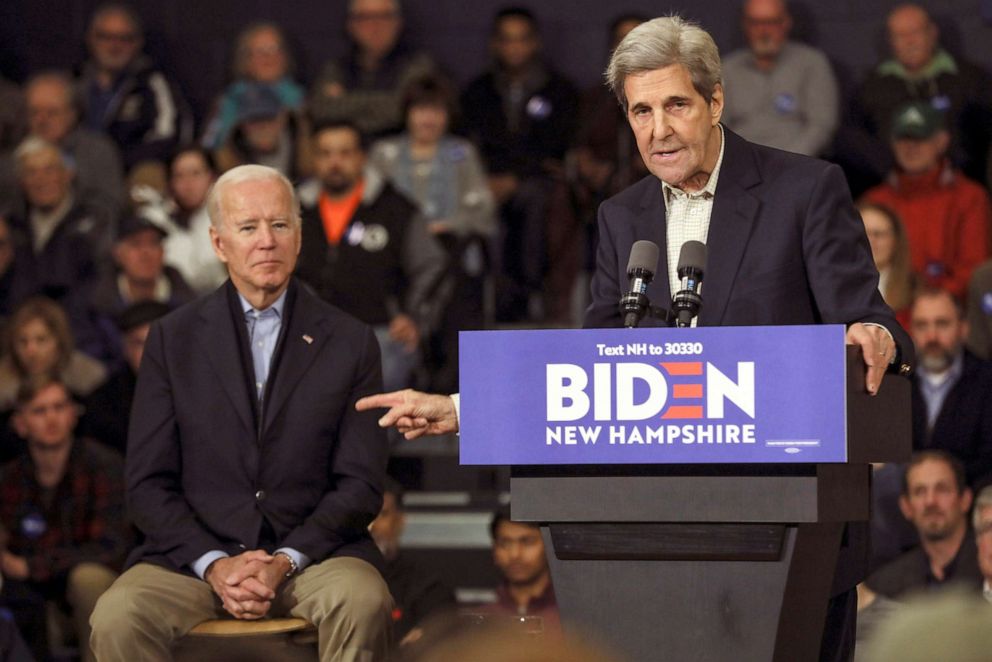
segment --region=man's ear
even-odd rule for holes
[[[717,83],[714,87],[709,106],[710,113],[712,120],[711,125],[714,126],[720,122],[724,108],[724,97],[722,83]]]
[[[973,492],[969,487],[965,487],[962,493],[962,508],[963,512],[968,513],[971,508],[973,497]]]
[[[18,410],[12,415],[11,422],[15,431],[22,439],[26,438],[28,432],[27,427],[23,419],[23,414]]]
[[[899,500],[899,507],[901,512],[903,516],[906,520],[911,521],[912,512],[909,500],[905,495],[900,495]]]
[[[937,133],[936,138],[941,154],[946,155],[949,149],[951,140],[950,131],[943,129]]]
[[[212,248],[220,261],[226,264],[228,261],[222,242],[222,238],[220,234],[212,224],[209,228],[209,234]]]

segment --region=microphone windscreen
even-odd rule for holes
[[[659,256],[659,247],[653,242],[646,240],[639,240],[634,243],[631,249],[627,269],[628,275],[637,269],[646,270],[653,274],[657,271],[657,267]]]
[[[683,269],[691,268],[701,272],[705,270],[707,258],[707,249],[706,245],[698,241],[691,240],[686,242],[681,246],[678,265],[678,272],[681,273]]]

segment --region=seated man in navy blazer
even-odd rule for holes
[[[144,535],[144,543],[129,556],[128,569],[102,597],[93,615],[91,645],[99,661],[169,660],[171,646],[199,622],[226,615],[242,620],[291,615],[306,619],[318,627],[320,660],[382,660],[388,650],[392,599],[376,567],[382,560],[366,529],[380,509],[387,454],[386,438],[371,415],[354,411],[357,399],[381,389],[380,351],[371,329],[314,296],[292,277],[301,243],[299,206],[290,182],[271,168],[251,165],[232,169],[217,181],[207,201],[214,250],[228,268],[230,279],[223,287],[154,323],[147,340],[138,379],[129,432],[126,477],[130,516]]]

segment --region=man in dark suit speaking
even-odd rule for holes
[[[774,325],[836,323],[848,324],[847,343],[860,346],[867,368],[866,389],[875,394],[887,369],[908,372],[913,355],[912,342],[882,300],[868,242],[839,167],[818,160],[750,143],[718,124],[724,107],[719,52],[709,33],[676,16],[650,20],[631,31],[614,51],[606,75],[627,115],[643,160],[651,174],[601,205],[597,266],[592,282],[592,300],[584,319],[584,327],[620,327],[623,321],[617,304],[628,287],[626,264],[634,241],[649,239],[662,248],[658,275],[646,290],[650,301],[665,304],[678,289],[677,263],[681,246],[690,239],[707,244],[708,254],[699,325]],[[379,425],[396,426],[409,438],[458,431],[457,399],[407,390],[362,400],[360,408],[390,407]],[[649,317],[641,325],[660,324]]]
[[[387,452],[385,436],[371,415],[355,412],[356,400],[381,388],[380,354],[375,337],[369,328],[312,295],[292,277],[301,241],[299,206],[291,184],[274,169],[242,165],[218,179],[208,199],[213,248],[229,270],[230,279],[222,288],[155,323],[148,337],[138,379],[129,433],[126,474],[130,515],[146,539],[130,556],[127,570],[101,598],[92,617],[92,647],[99,661],[169,660],[171,645],[198,623],[227,613],[237,619],[257,619],[269,615],[296,615],[318,626],[320,660],[385,659],[392,599],[375,566],[380,557],[366,529],[380,509]]]
[[[623,107],[650,175],[600,206],[597,266],[592,282],[592,301],[583,324],[587,327],[618,327],[623,323],[617,303],[629,287],[626,264],[635,240],[651,240],[661,248],[658,275],[646,291],[650,301],[664,305],[679,288],[677,264],[682,244],[693,239],[707,244],[708,254],[698,325],[773,325],[839,323],[847,325],[847,343],[860,346],[867,369],[866,389],[875,394],[887,369],[908,371],[913,351],[911,341],[882,300],[867,240],[840,168],[825,162],[749,143],[719,124],[724,105],[719,52],[709,33],[677,16],[651,20],[632,30],[613,52],[606,77]],[[458,430],[457,398],[405,391],[363,399],[359,408],[390,407],[379,425],[394,425],[409,438]],[[840,592],[831,603],[822,659],[849,657],[853,640],[853,590]]]

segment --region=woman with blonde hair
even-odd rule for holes
[[[908,328],[909,307],[916,284],[916,275],[911,271],[908,240],[901,220],[895,211],[884,205],[862,200],[856,206],[862,218],[871,249],[874,262],[879,273],[879,289],[885,301],[894,311],[898,320],[904,327]]]
[[[217,150],[224,144],[235,127],[246,103],[258,87],[264,87],[276,97],[283,108],[292,112],[302,111],[305,99],[305,90],[294,78],[295,65],[283,30],[274,22],[260,21],[249,25],[241,31],[236,41],[234,52],[233,79],[218,101],[213,114],[207,124],[202,143],[208,149]]]

